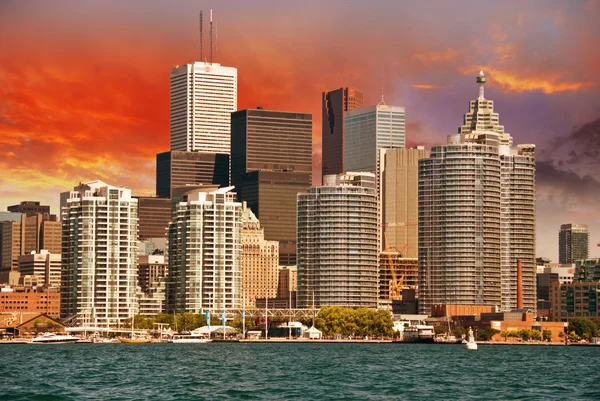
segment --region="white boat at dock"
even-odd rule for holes
[[[81,339],[78,337],[67,334],[45,333],[35,338],[30,342],[33,344],[47,344],[68,343],[72,343],[79,342]]]

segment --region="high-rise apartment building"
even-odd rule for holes
[[[61,254],[54,254],[50,253],[46,250],[42,250],[41,252],[18,256],[19,272],[21,276],[36,276],[38,280],[37,281],[47,287],[59,288],[61,284]]]
[[[470,102],[470,108],[457,135],[449,135],[448,144],[432,148],[430,157],[419,161],[419,308],[422,313],[429,313],[434,304],[465,304],[496,305],[507,311],[517,307],[517,260],[522,260],[522,292],[524,307],[536,309],[535,215],[535,145],[512,146],[512,138],[499,123],[498,113],[494,113],[493,102],[484,98],[483,87],[485,79],[482,72],[477,78],[480,88],[479,99]]]
[[[307,113],[272,111],[260,109],[240,110],[232,114],[231,183],[235,185],[239,200],[245,201],[260,221],[265,234],[265,239],[279,242],[280,264],[294,265],[296,260],[296,195],[307,190],[311,186],[312,168],[312,115]]]
[[[199,152],[173,151],[174,150],[157,154],[156,161],[156,196],[163,198],[170,198],[172,194],[173,189],[181,186],[201,184],[208,185],[216,184],[222,186],[229,186],[229,149],[226,154]]]
[[[237,69],[207,62],[194,62],[182,66],[178,66],[172,69],[170,75],[170,126],[171,150],[176,151],[220,153],[230,154],[231,113],[237,110]]]
[[[146,241],[152,238],[166,238],[168,229],[168,226],[171,219],[171,201],[169,198],[143,197],[136,196],[138,203],[139,241]]]
[[[327,306],[362,307],[376,308],[378,295],[378,212],[375,173],[345,173],[347,174],[324,176],[324,186],[311,188],[308,193],[298,194],[298,266],[297,300],[299,308],[309,308],[314,304],[317,308]]]
[[[242,273],[241,248],[242,203],[235,201],[236,196],[231,187],[220,188],[212,187],[181,188],[181,194],[173,194],[174,208],[172,220],[169,229],[169,274],[167,295],[169,310],[175,312],[186,312],[199,313],[204,310],[240,308],[242,303],[241,294]]]
[[[377,173],[378,155],[378,149],[387,148],[405,148],[405,108],[401,107],[378,104],[378,105],[360,108],[344,113],[344,170],[349,171],[364,171]]]
[[[115,327],[130,322],[132,317],[138,312],[137,291],[138,201],[131,196],[131,190],[108,185],[100,181],[93,181],[77,185],[73,191],[62,194],[61,199],[63,234],[61,301],[61,314],[63,318],[77,314],[86,322],[92,322],[100,327]]]
[[[363,94],[360,90],[354,88],[346,87],[322,93],[322,176],[333,174],[339,174],[345,172],[344,163],[344,112],[355,109],[362,108],[364,99]]]
[[[388,246],[402,251],[402,258],[418,258],[418,161],[429,156],[429,151],[421,147],[412,149],[397,148],[393,149],[379,149],[379,163],[381,223],[382,231],[381,243],[383,251]],[[383,236],[384,232],[388,242]]]
[[[562,224],[560,228],[559,237],[559,263],[566,264],[575,263],[579,261],[588,259],[589,255],[589,235],[588,226],[584,224]]]
[[[10,212],[17,213],[21,213],[25,214],[29,216],[39,214],[50,214],[50,206],[41,205],[40,201],[23,201],[19,203],[21,204],[15,205],[10,206],[6,209]]]
[[[242,294],[244,307],[251,306],[256,306],[256,298],[274,298],[277,294],[279,259],[279,243],[276,241],[268,241],[264,239],[264,231],[261,227],[260,222],[244,202],[243,206],[241,235],[242,247]]]

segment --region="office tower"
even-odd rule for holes
[[[50,214],[50,206],[41,205],[39,201],[23,201],[19,203],[21,204],[9,206],[7,209],[9,212],[14,212],[26,214],[27,216],[39,214]]]
[[[363,107],[363,93],[359,90],[354,88],[346,87],[322,93],[322,176],[333,174],[339,174],[345,172],[344,165],[344,112]]]
[[[147,316],[152,316],[165,311],[166,289],[166,282],[168,270],[164,255],[145,255],[138,258],[138,284],[140,291],[138,296],[139,308],[139,314]]]
[[[242,273],[241,268],[241,226],[242,204],[235,201],[236,195],[232,191],[233,187],[220,188],[212,187],[181,188],[181,192],[173,195],[174,208],[172,221],[169,227],[169,261],[168,302],[170,311],[199,313],[207,309],[241,308],[241,292]]]
[[[245,203],[243,203],[241,236],[242,246],[242,294],[244,307],[249,306],[256,306],[256,298],[274,298],[277,294],[279,257],[279,243],[276,241],[268,241],[264,239],[264,229],[262,229],[259,221],[251,210]]]
[[[61,254],[61,245],[62,231],[61,224],[58,220],[56,215],[44,214],[38,213],[36,214],[32,213],[22,218],[22,247],[21,254],[27,254],[33,252],[40,252],[43,248],[54,254]]]
[[[230,154],[231,113],[237,110],[237,68],[225,67],[220,64],[200,61],[173,68],[170,74],[170,131],[171,151],[220,153]]]
[[[172,193],[173,188],[187,185],[202,184],[208,185],[215,184],[222,186],[229,186],[229,149],[226,154],[176,151],[171,151],[157,154],[156,163],[156,196],[163,198],[170,198]]]
[[[324,176],[324,186],[311,188],[308,193],[298,194],[298,266],[297,300],[299,308],[310,308],[314,304],[317,308],[328,306],[361,307],[376,308],[378,295],[378,228],[376,178],[374,173],[350,173]]]
[[[152,238],[166,238],[168,229],[168,225],[171,219],[171,200],[167,198],[145,197],[136,196],[138,203],[139,238],[140,241],[146,241]]]
[[[21,221],[1,221],[0,226],[0,284],[7,284],[14,285],[18,284],[20,275],[18,271],[18,257],[22,254],[21,227]],[[26,216],[20,213],[14,213],[14,215],[19,216],[24,219]],[[9,216],[13,218],[14,216]]]
[[[296,255],[296,195],[307,190],[311,186],[312,164],[312,114],[264,110],[259,108],[238,111],[232,114],[231,183],[236,186],[239,200],[245,201],[260,221],[265,233],[265,239],[279,242],[280,265],[295,265]]]
[[[405,108],[401,107],[379,104],[374,106],[365,107],[344,113],[344,167],[346,171],[364,171],[377,173],[378,149],[387,148],[405,148]]]
[[[131,322],[131,318],[138,312],[137,295],[137,276],[138,200],[131,197],[131,190],[112,186],[99,181],[82,183],[62,196],[63,248],[62,256],[61,317],[65,318],[77,314],[84,322],[92,322],[100,327],[116,327]]]
[[[294,301],[296,299],[297,283],[297,266],[280,266],[279,269],[278,287],[277,292],[277,298],[281,298],[285,299],[291,296]]]
[[[52,287],[56,288],[60,287],[61,281],[61,254],[54,254],[50,253],[46,250],[43,250],[38,253],[33,253],[19,256],[18,258],[19,272],[21,276],[36,276],[38,280],[38,284],[42,284],[46,287]]]
[[[588,226],[584,224],[564,224],[560,226],[559,239],[559,263],[566,264],[588,259],[589,255],[589,237]]]
[[[449,135],[447,144],[434,147],[429,158],[419,160],[419,308],[422,313],[429,313],[434,304],[496,305],[507,311],[518,306],[517,260],[522,260],[522,292],[524,308],[536,309],[535,217],[535,145],[512,146],[512,138],[499,123],[498,113],[494,113],[493,102],[485,99],[483,89],[486,79],[481,72],[477,78],[480,88],[479,99],[470,102],[470,109],[456,135]]]
[[[400,148],[392,149],[379,149],[380,202],[382,229],[381,242],[383,251],[388,247],[400,250],[403,258],[418,258],[418,161],[429,156],[429,151],[420,146],[413,149],[404,149]],[[387,236],[387,242],[383,235]]]

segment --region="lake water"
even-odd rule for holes
[[[549,400],[600,399],[600,347],[512,346],[480,346],[477,352],[468,351],[461,345],[384,344],[250,343],[163,344],[108,344],[0,345],[0,400],[187,400],[216,399],[321,400],[456,399]]]

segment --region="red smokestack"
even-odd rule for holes
[[[518,258],[517,263],[517,309],[523,309],[523,295],[522,274],[522,260]]]

